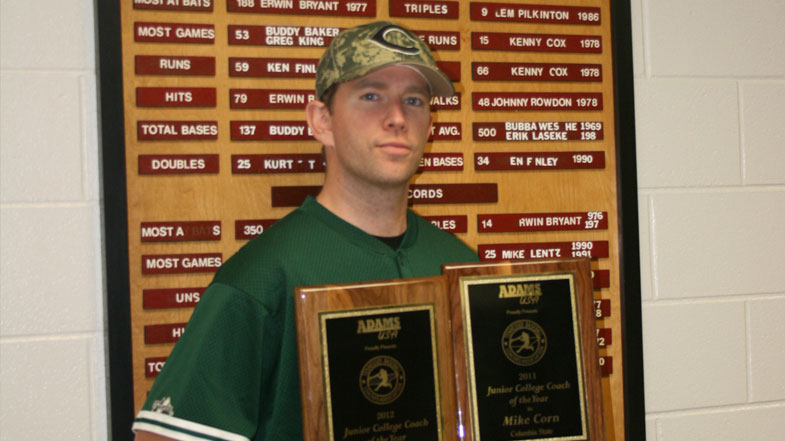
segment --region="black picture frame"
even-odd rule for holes
[[[122,66],[120,0],[96,0],[95,5],[97,45],[98,93],[103,211],[105,278],[105,310],[107,319],[109,434],[113,441],[133,440],[131,426],[134,419],[129,281],[127,206]],[[631,19],[630,2],[621,0],[611,0],[614,89],[619,220],[620,278],[621,317],[625,407],[625,440],[645,440],[645,416],[643,388],[643,355],[642,342],[638,213]]]
[[[96,0],[95,5],[96,28],[97,42],[99,138],[100,142],[104,240],[105,308],[107,329],[108,399],[109,434],[111,441],[133,440],[133,434],[130,428],[134,419],[130,305],[128,299],[130,289],[127,209],[124,115],[123,97],[120,1]]]

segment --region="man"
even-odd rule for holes
[[[322,191],[249,243],[223,265],[196,308],[182,338],[175,347],[134,424],[138,440],[174,439],[181,440],[258,440],[281,441],[302,439],[301,417],[293,291],[298,286],[438,275],[442,264],[477,260],[476,255],[456,238],[440,230],[407,209],[408,185],[423,153],[432,125],[429,103],[432,95],[452,96],[453,84],[436,66],[428,48],[408,30],[384,21],[349,29],[334,39],[318,64],[316,83],[316,100],[307,105],[306,116],[315,138],[323,144],[327,167]]]

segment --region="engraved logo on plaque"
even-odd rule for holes
[[[539,362],[544,355],[547,347],[547,338],[545,332],[536,322],[529,320],[518,320],[507,326],[502,336],[502,348],[505,356],[513,363],[520,366],[530,366]]]
[[[372,358],[364,365],[361,371],[359,380],[362,393],[367,400],[378,405],[385,405],[391,403],[397,399],[403,391],[406,379],[404,370],[399,361],[390,356],[381,355]]]

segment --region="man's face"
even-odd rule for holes
[[[405,186],[417,168],[430,132],[432,120],[429,107],[430,97],[428,84],[419,73],[405,66],[387,66],[374,71],[362,77],[339,85],[335,93],[330,120],[330,136],[321,140],[328,151],[328,173],[337,173],[341,179],[355,185],[371,185],[381,188]]]

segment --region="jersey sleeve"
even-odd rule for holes
[[[156,380],[142,409],[137,416],[133,426],[134,431],[143,430],[179,440],[219,440],[246,441],[252,438],[258,427],[261,388],[264,365],[262,347],[280,347],[273,341],[276,335],[269,333],[271,314],[259,301],[233,287],[215,282],[206,290],[194,311],[182,337],[177,343]],[[265,357],[276,357],[267,350]]]

